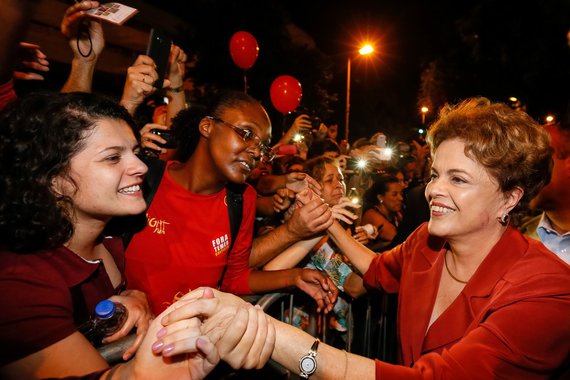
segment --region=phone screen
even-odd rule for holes
[[[153,59],[157,67],[156,70],[159,76],[157,80],[153,85],[156,88],[161,89],[163,85],[164,76],[165,77],[172,40],[157,30],[153,28],[151,30],[148,44],[146,54]]]

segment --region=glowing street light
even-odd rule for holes
[[[351,71],[351,58],[349,54],[347,62],[347,81],[346,100],[345,123],[345,138],[348,142],[349,136],[349,129],[350,107],[350,93]],[[365,44],[358,50],[360,55],[368,55],[374,52],[373,46],[369,44]]]
[[[374,49],[370,44],[367,44],[365,45],[359,49],[359,54],[364,55],[366,55],[371,53],[375,50]]]
[[[508,98],[510,102],[509,106],[514,109],[517,110],[526,110],[526,108],[520,99],[512,96]]]
[[[425,106],[422,106],[420,109],[422,117],[422,124],[425,124],[425,121],[426,113],[429,112],[429,108]]]

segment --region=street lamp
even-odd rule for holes
[[[422,124],[425,124],[425,121],[426,113],[429,112],[429,108],[425,106],[422,106],[420,109],[422,116]]]
[[[348,143],[349,135],[349,129],[350,107],[350,94],[351,72],[351,58],[349,54],[347,62],[347,81],[346,100],[345,123],[345,138]],[[366,55],[370,54],[374,52],[373,46],[369,44],[366,44],[359,49],[359,55]]]

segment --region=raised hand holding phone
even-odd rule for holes
[[[148,96],[155,92],[156,88],[152,85],[158,80],[158,75],[155,69],[155,65],[151,58],[145,55],[140,55],[134,63],[133,65],[128,68],[126,81],[120,103],[122,105],[133,115],[136,109],[144,100]],[[169,85],[168,79],[165,84]]]
[[[156,66],[156,71],[158,75],[158,79],[153,83],[153,87],[160,89],[163,87],[163,83],[166,73],[172,42],[172,40],[159,31],[153,28],[150,33],[149,41],[147,47],[146,55],[152,58]]]

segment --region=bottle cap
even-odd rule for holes
[[[109,318],[114,314],[115,310],[115,305],[112,301],[108,300],[103,300],[96,305],[95,310],[96,315],[100,318],[105,319]]]

